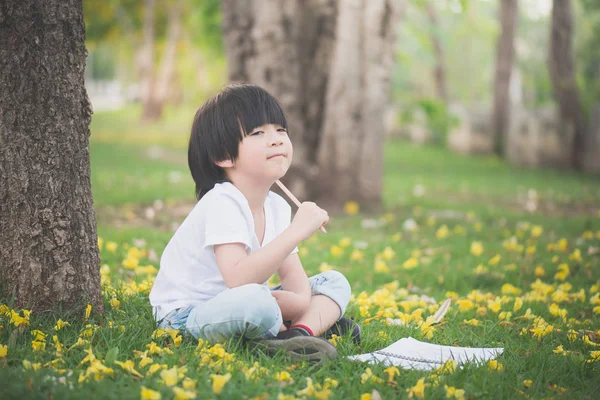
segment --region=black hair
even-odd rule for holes
[[[216,162],[226,160],[236,161],[238,154],[239,143],[254,129],[266,124],[278,124],[287,130],[287,120],[279,102],[263,88],[250,84],[236,84],[226,85],[221,91],[202,105],[195,115],[191,131],[188,150],[188,164],[196,186],[196,196],[199,201],[217,183],[229,181],[223,168],[219,167]]]

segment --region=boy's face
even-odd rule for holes
[[[242,174],[252,180],[273,182],[278,179],[284,176],[291,164],[293,155],[293,147],[287,133],[287,130],[279,125],[268,124],[256,128],[250,132],[242,141],[239,146],[238,157],[234,164],[234,168],[238,174]]]

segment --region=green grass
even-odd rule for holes
[[[347,337],[337,344],[340,360],[322,365],[292,364],[280,356],[271,359],[236,342],[225,343],[225,360],[187,338],[177,347],[171,337],[151,339],[155,327],[147,297],[150,282],[158,265],[157,258],[172,234],[171,209],[181,202],[193,202],[193,187],[185,162],[185,117],[170,115],[162,125],[145,127],[135,123],[136,109],[94,115],[91,146],[93,191],[99,220],[106,315],[87,318],[61,313],[31,314],[30,325],[18,332],[7,316],[0,317],[0,344],[7,345],[7,356],[0,359],[0,398],[140,398],[142,386],[161,393],[163,398],[174,398],[174,390],[163,382],[159,372],[148,374],[152,364],[186,368],[176,386],[181,388],[183,376],[194,382],[196,398],[277,398],[281,394],[306,399],[307,378],[311,378],[317,393],[325,397],[328,378],[339,381],[338,387],[330,387],[330,398],[356,399],[377,389],[383,399],[404,398],[421,377],[425,379],[425,398],[445,398],[444,385],[464,389],[469,398],[595,398],[600,385],[600,362],[588,362],[600,341],[599,305],[590,303],[600,285],[600,221],[599,217],[600,185],[597,178],[550,170],[526,170],[513,167],[496,158],[459,156],[437,148],[417,147],[393,139],[386,147],[385,200],[386,212],[381,215],[334,216],[325,235],[318,233],[300,247],[303,263],[309,276],[331,267],[344,273],[351,282],[355,298],[347,312],[364,326],[364,343],[355,347]],[[504,347],[501,371],[491,371],[488,365],[473,365],[434,377],[432,373],[404,370],[389,384],[384,366],[362,364],[345,360],[343,356],[377,350],[407,335],[434,343],[457,346]],[[409,298],[413,295],[433,297],[439,303],[449,296],[454,298],[450,311],[429,337],[416,316],[408,326],[386,326],[385,317],[419,313],[426,319],[436,308]],[[95,357],[114,372],[84,378],[90,364],[82,362],[90,345]],[[518,196],[534,188],[541,198],[538,212],[526,213]],[[147,207],[160,198],[166,205],[152,221],[127,216]],[[523,317],[528,309],[552,326],[554,330],[541,338],[533,336],[534,320]],[[89,323],[94,329],[87,345],[65,350],[58,357],[52,335],[69,348],[79,340]],[[141,367],[139,355],[152,341],[173,354],[152,354],[152,363]],[[45,351],[32,350],[32,331],[37,329],[47,333]],[[123,261],[133,247],[140,249],[139,269],[124,268]],[[219,396],[213,393],[212,375],[232,374]],[[160,160],[147,158],[147,149],[158,144],[170,152]],[[116,363],[133,360],[142,377],[136,377]],[[569,265],[569,273],[564,281],[554,277],[563,262]],[[566,319],[553,315],[549,307],[554,303],[567,312]],[[277,382],[275,373],[287,370],[294,381]],[[413,219],[419,228],[409,233],[402,228],[406,220]],[[72,324],[56,332],[53,327],[59,317]],[[360,382],[368,367],[382,382],[371,379]],[[482,242],[482,255],[471,253],[472,242]],[[509,249],[508,242],[514,236],[523,249]],[[411,257],[419,262],[415,269],[403,268]],[[494,299],[503,299],[499,313],[492,311]],[[23,360],[42,366],[36,371],[24,367]],[[424,194],[415,197],[414,185],[424,185]],[[544,229],[539,238],[533,235],[535,225]],[[500,311],[513,313],[505,321],[499,318]],[[464,320],[480,320],[480,326],[469,326]],[[515,299],[522,298],[523,307],[515,311]],[[473,309],[465,309],[469,296],[474,299]],[[168,178],[174,172],[182,175],[179,182]],[[564,237],[565,249],[552,248]],[[569,328],[578,332],[572,341],[567,334]],[[552,352],[561,344],[567,355]],[[547,282],[547,294],[535,281]],[[143,145],[138,143],[146,130],[149,134]],[[53,368],[45,364],[57,359],[62,360]],[[448,227],[448,236],[440,235],[442,226]],[[545,274],[536,277],[536,267],[541,267]],[[522,292],[513,294],[507,282]],[[524,388],[523,380],[532,380],[530,388]],[[454,210],[454,215],[443,214],[442,210]],[[376,269],[376,258],[385,262]],[[499,263],[489,262],[499,254]]]

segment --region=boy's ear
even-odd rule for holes
[[[216,165],[222,168],[230,168],[234,166],[234,162],[233,161],[229,159],[225,159],[225,160],[215,162]]]

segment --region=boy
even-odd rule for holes
[[[293,147],[289,138],[285,116],[277,100],[259,86],[235,84],[228,86],[202,106],[194,118],[188,152],[188,162],[196,186],[197,204],[170,240],[161,258],[160,269],[150,295],[150,300],[159,326],[185,330],[194,336],[215,343],[240,335],[247,339],[258,339],[270,352],[284,348],[291,356],[304,359],[335,358],[335,348],[319,335],[352,333],[354,340],[360,340],[360,327],[351,320],[342,318],[350,297],[350,284],[340,272],[330,271],[308,278],[299,259],[297,245],[307,239],[329,219],[327,213],[312,202],[302,203],[290,225],[291,209],[285,200],[269,190],[274,182],[285,175],[293,158]],[[282,285],[271,289],[267,285],[269,278],[277,271]]]

